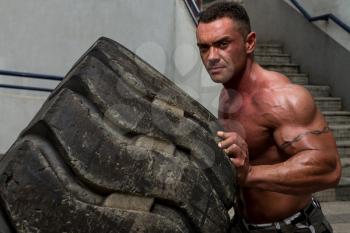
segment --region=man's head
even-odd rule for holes
[[[200,13],[198,21],[200,23],[209,23],[214,21],[225,17],[229,18],[238,24],[238,29],[242,34],[243,37],[246,37],[251,31],[250,20],[248,15],[246,11],[242,5],[237,3],[231,2],[227,2],[223,1],[225,2],[218,2],[212,5],[202,12]]]
[[[239,4],[232,2],[219,2],[212,5],[200,14],[199,21],[197,28],[197,42],[202,60],[205,66],[214,82],[226,83],[234,77],[240,76],[244,72],[248,56],[253,53],[255,46],[255,33],[251,31],[249,18],[244,8]]]

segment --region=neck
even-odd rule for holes
[[[246,65],[244,69],[236,75],[229,80],[228,82],[223,84],[224,85],[224,89],[233,89],[239,92],[249,92],[253,89],[253,85],[252,85],[254,81],[251,74],[255,64],[253,58],[249,56],[247,59]]]

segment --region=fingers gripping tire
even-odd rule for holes
[[[226,211],[233,206],[234,186],[234,170],[229,161],[217,147],[216,131],[220,129],[215,118],[208,111],[178,88],[171,82],[121,45],[107,38],[100,38],[75,65],[46,101],[41,109],[0,161],[0,223],[2,232],[83,232],[153,232],[228,232],[230,219]]]

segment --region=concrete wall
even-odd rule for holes
[[[350,26],[350,0],[331,0],[333,1],[325,0],[298,0],[298,1],[312,17],[331,13],[337,17],[345,23]],[[350,34],[344,30],[331,20],[327,21],[315,21],[314,24],[318,26],[318,27],[329,35],[348,50],[350,51]],[[289,0],[283,0],[288,3],[291,4]]]
[[[58,75],[64,76],[79,57],[101,36],[105,36],[115,40],[127,47],[175,82],[192,96],[214,113],[217,112],[217,98],[219,87],[212,83],[200,60],[196,46],[195,29],[194,24],[182,0],[112,0],[74,0],[53,0],[49,1],[43,0],[0,0],[0,52],[0,69],[4,69]],[[0,107],[2,109],[0,121],[0,153],[4,152],[18,134],[28,123],[44,101],[45,95],[37,97],[35,93],[13,91],[0,89],[1,100]],[[0,78],[0,83],[5,83],[4,79]]]
[[[99,1],[93,0],[76,1],[64,0],[54,0],[50,1],[40,0],[30,0],[26,1],[16,0],[1,0],[0,6],[7,6],[0,8],[0,17],[1,31],[0,36],[1,66],[8,69],[59,75],[64,75],[75,61],[85,52],[98,37],[103,36],[109,37],[125,45],[133,51],[139,52],[147,58],[151,57],[150,48],[156,55],[149,61],[163,73],[173,69],[170,63],[172,52],[168,49],[176,39],[176,25],[174,21],[177,15],[174,0],[165,2],[160,0],[145,1],[139,0],[118,0],[114,1],[104,0]]]
[[[297,12],[289,5],[283,1],[277,0],[245,0],[244,3],[251,18],[253,30],[257,31],[258,41],[275,41],[282,42],[286,52],[291,54],[293,61],[301,65],[301,71],[305,72],[310,74],[311,83],[323,85],[329,85],[331,88],[332,95],[342,97],[344,106],[348,110],[350,110],[350,94],[349,90],[350,84],[350,52],[345,49],[317,27],[313,24],[308,22],[304,17]]]
[[[20,132],[24,129],[31,119],[38,111],[45,100],[48,96],[48,93],[40,92],[33,93],[29,93],[26,91],[14,91],[6,89],[0,91],[0,107],[1,111],[0,118],[0,154],[4,153],[15,140]]]
[[[333,1],[327,0],[298,0],[299,3],[313,16],[321,15],[323,14],[332,13],[342,20],[344,22],[348,24],[350,24],[350,1],[346,0],[331,0]],[[290,0],[285,0],[288,1]]]

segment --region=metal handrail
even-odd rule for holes
[[[309,22],[312,22],[322,20],[328,21],[329,19],[333,20],[336,24],[342,28],[347,32],[350,33],[350,27],[337,17],[331,13],[313,17],[305,10],[297,0],[290,0],[291,3],[307,18]]]
[[[35,87],[25,86],[10,85],[4,84],[0,84],[0,88],[14,89],[21,90],[39,91],[42,92],[52,92],[53,90],[54,89],[44,88]]]
[[[198,24],[198,20],[197,20],[199,16],[200,12],[200,11],[195,1],[193,0],[184,0],[185,4],[189,11],[193,20],[196,25]]]
[[[17,77],[23,77],[28,78],[41,79],[52,80],[59,81],[63,80],[63,77],[59,76],[49,75],[44,74],[40,74],[24,72],[11,71],[5,70],[0,70],[0,75],[12,76]]]
[[[10,76],[15,77],[29,78],[36,79],[41,79],[55,81],[62,81],[64,77],[59,76],[31,73],[25,72],[21,72],[4,70],[0,70],[0,75]],[[22,86],[5,84],[0,84],[0,88],[4,88],[22,90],[38,91],[43,92],[51,92],[54,90],[53,89],[37,87],[26,86]]]

